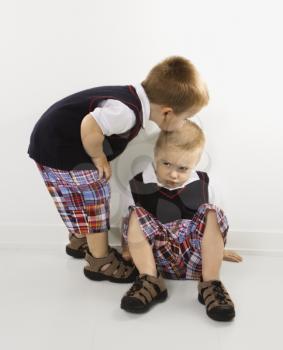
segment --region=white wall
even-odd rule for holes
[[[282,62],[282,36],[283,29],[280,1],[228,0],[200,1],[176,0],[110,0],[106,1],[88,0],[63,0],[59,1],[19,0],[6,2],[1,21],[2,44],[1,85],[2,106],[1,125],[1,181],[0,240],[11,239],[8,235],[12,227],[20,234],[25,231],[30,232],[32,226],[37,227],[35,237],[41,237],[44,228],[61,225],[59,217],[36,169],[26,152],[31,131],[35,122],[49,105],[68,94],[91,87],[106,84],[127,84],[141,81],[153,65],[169,55],[184,55],[193,61],[207,82],[211,96],[210,105],[197,116],[207,135],[207,153],[202,165],[217,182],[232,231],[245,232],[262,232],[283,234],[282,213],[283,186],[281,179],[282,170],[282,101],[281,94],[283,77]],[[135,165],[136,155],[143,155],[145,145],[148,153],[152,143],[146,143],[145,138],[155,130],[150,128],[145,135],[141,135],[128,150],[128,156],[116,161],[114,165],[112,209],[113,223],[118,221],[119,195],[117,181],[127,175]]]

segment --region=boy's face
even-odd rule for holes
[[[158,181],[163,185],[169,188],[173,188],[181,186],[188,180],[193,170],[196,166],[199,161],[201,154],[202,150],[198,149],[193,151],[187,151],[179,150],[174,147],[166,146],[165,148],[157,150],[154,158],[155,160],[155,170]]]

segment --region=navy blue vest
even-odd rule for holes
[[[130,187],[135,204],[142,207],[148,211],[160,221],[160,222],[165,223],[180,219],[192,219],[199,206],[204,203],[208,203],[208,188],[209,178],[206,172],[196,171],[200,178],[200,179],[193,182],[180,189],[173,190],[169,190],[163,187],[159,187],[156,183],[144,183],[143,180],[142,173],[140,173],[133,178],[130,182]]]
[[[30,139],[30,144],[28,150],[29,156],[39,163],[54,168],[64,170],[72,170],[95,169],[95,167],[85,150],[81,141],[80,130],[82,119],[90,112],[94,110],[100,102],[106,99],[112,99],[119,100],[134,111],[136,118],[136,123],[130,130],[122,134],[116,134],[104,137],[103,149],[109,161],[111,161],[123,152],[127,145],[138,133],[142,126],[143,119],[141,102],[133,86],[108,86],[92,88],[70,95],[52,105],[41,117],[36,124],[32,132]]]

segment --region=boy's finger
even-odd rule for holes
[[[107,182],[110,178],[112,173],[111,168],[109,165],[106,167],[105,168],[105,175]]]
[[[109,168],[107,167],[104,168],[105,179],[108,181],[110,177],[110,175]]]
[[[233,257],[233,261],[237,262],[241,262],[241,259],[238,257]]]
[[[101,179],[103,175],[103,169],[101,167],[97,167],[98,172],[99,176],[99,179]]]
[[[234,257],[237,261],[241,261],[242,259],[242,257],[236,253],[233,255]]]

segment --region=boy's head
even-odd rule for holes
[[[201,128],[195,123],[191,121],[186,121],[182,128],[172,132],[161,131],[154,148],[154,159],[156,175],[159,182],[165,186],[171,188],[182,186],[189,178],[199,161],[205,144],[205,137]]]
[[[201,110],[204,106],[208,104],[209,96],[207,88],[193,64],[185,58],[177,56],[173,56],[166,59],[152,68],[146,79],[141,83],[150,101],[151,112],[150,119],[157,123],[162,130],[171,131],[175,130],[182,126],[185,119],[189,118]]]

